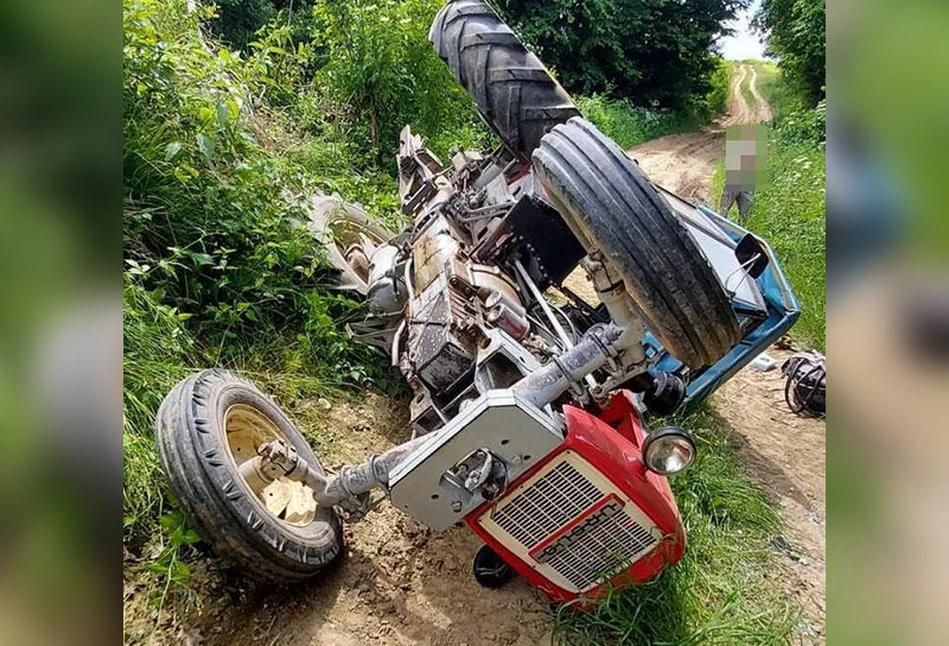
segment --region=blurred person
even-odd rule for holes
[[[754,193],[760,181],[759,175],[763,171],[767,138],[762,136],[764,130],[763,126],[748,124],[728,127],[726,134],[725,181],[721,198],[721,215],[727,219],[730,210],[737,202],[738,214],[738,222],[742,224],[746,222],[751,209]]]
[[[828,178],[832,178],[827,195],[827,234],[833,245],[833,251],[827,258],[827,282],[836,285],[858,279],[862,272],[872,267],[897,247],[906,227],[905,218],[910,197],[905,190],[900,190],[891,162],[881,152],[877,143],[870,140],[865,131],[853,118],[843,114],[838,117],[836,111],[828,111],[827,160]]]

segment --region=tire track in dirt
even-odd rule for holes
[[[752,66],[752,77],[749,84],[749,88],[755,100],[754,123],[763,123],[772,121],[773,117],[773,112],[770,105],[760,92],[757,83],[757,69]]]
[[[751,122],[753,114],[751,108],[746,102],[742,88],[749,74],[754,74],[754,69],[744,64],[739,67],[738,74],[731,80],[729,96],[730,96],[728,113],[722,121],[722,125],[726,126]]]

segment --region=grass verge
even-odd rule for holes
[[[768,152],[768,182],[756,191],[746,226],[771,245],[801,305],[801,316],[790,332],[791,337],[803,344],[821,351],[825,349],[826,310],[825,289],[826,274],[825,239],[825,161],[823,148],[817,148],[812,144],[783,141],[779,134],[773,132],[769,135]],[[724,180],[724,164],[719,162],[713,180],[713,195],[721,197]]]
[[[750,111],[754,112],[757,104],[757,100],[751,90],[751,82],[752,76],[750,70],[749,70],[742,82],[740,89],[742,95],[750,110]]]
[[[695,431],[700,454],[688,472],[671,480],[686,531],[688,545],[682,560],[651,582],[610,595],[591,612],[583,613],[564,608],[557,615],[556,634],[563,643],[589,645],[612,644],[725,645],[786,644],[797,620],[797,611],[775,585],[772,567],[773,551],[768,544],[780,529],[779,515],[760,490],[743,474],[735,449],[730,445],[727,424],[706,406],[677,423]]]
[[[623,148],[628,149],[644,142],[670,134],[692,130],[699,126],[699,120],[695,117],[682,113],[660,110],[654,110],[633,106],[625,100],[615,99],[600,95],[596,95],[589,97],[574,97],[583,115]]]

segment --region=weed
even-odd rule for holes
[[[163,501],[163,477],[155,448],[152,429],[155,413],[164,396],[188,371],[195,342],[183,326],[187,316],[160,302],[157,294],[149,294],[127,273],[124,294],[123,320],[124,324],[124,425],[123,430],[124,458],[124,525],[127,545],[134,549],[139,548],[152,537]]]

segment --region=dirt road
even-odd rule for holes
[[[653,181],[694,202],[710,205],[717,205],[717,196],[711,196],[711,185],[716,163],[724,156],[724,141],[725,129],[729,126],[744,123],[757,123],[771,121],[771,107],[757,89],[757,72],[753,66],[741,65],[731,84],[729,110],[726,115],[701,131],[671,135],[645,143],[630,150],[630,155],[637,160]],[[746,80],[756,105],[749,105],[741,89]]]
[[[788,588],[803,609],[804,616],[799,628],[805,642],[823,642],[825,621],[825,422],[821,420],[799,418],[789,411],[783,399],[783,382],[777,370],[762,374],[747,368],[723,386],[712,398],[713,405],[730,426],[750,475],[766,489],[779,508],[787,529],[786,535],[774,543],[781,569],[775,580]],[[757,88],[757,72],[753,66],[742,65],[731,86],[731,107],[727,116],[701,132],[672,135],[643,144],[629,151],[652,180],[697,203],[717,204],[717,197],[709,194],[716,162],[724,155],[724,128],[741,123],[761,123],[771,120],[771,107]],[[740,86],[746,80],[756,105],[750,107]],[[791,352],[772,348],[768,353],[782,362]]]
[[[775,503],[785,524],[785,533],[772,543],[778,555],[778,570],[775,574],[775,584],[784,586],[801,607],[803,616],[797,630],[805,643],[825,643],[826,581],[825,535],[826,519],[825,476],[825,420],[800,417],[791,413],[784,400],[784,381],[778,368],[762,373],[747,367],[726,383],[712,397],[712,406],[729,425],[748,474],[764,488]],[[772,347],[767,353],[780,364],[794,353],[788,350]]]

